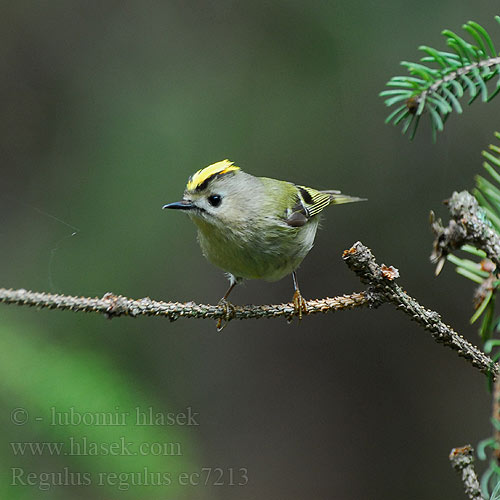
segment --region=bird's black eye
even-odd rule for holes
[[[215,195],[211,195],[208,197],[208,201],[211,206],[215,207],[219,206],[222,200],[222,198],[220,195],[214,194]]]

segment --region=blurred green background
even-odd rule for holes
[[[428,125],[423,123],[413,143],[383,121],[388,112],[377,95],[391,76],[403,73],[399,60],[416,60],[420,43],[444,49],[443,28],[457,30],[470,18],[486,27],[498,43],[500,32],[493,19],[499,4],[491,1],[457,2],[263,1],[68,1],[4,3],[0,23],[0,148],[3,156],[0,195],[0,286],[98,297],[107,292],[166,300],[217,302],[228,285],[222,273],[204,260],[196,243],[194,226],[182,214],[161,212],[162,204],[179,199],[189,174],[208,164],[228,157],[249,172],[366,197],[369,202],[329,210],[315,246],[299,270],[300,287],[307,299],[346,293],[362,288],[339,258],[343,250],[359,239],[372,248],[379,261],[399,267],[403,287],[477,344],[477,332],[470,324],[472,287],[448,266],[437,280],[428,259],[432,240],[427,218],[430,208],[447,217],[441,202],[455,190],[470,188],[481,164],[480,152],[500,127],[497,101],[467,107],[463,116],[453,116],[433,146]],[[304,499],[463,498],[462,485],[447,461],[450,448],[489,436],[490,400],[484,377],[391,307],[307,318],[299,324],[276,320],[233,322],[219,335],[212,321],[117,318],[0,306],[1,498]],[[128,456],[99,453],[95,456],[15,454],[10,442],[69,442],[70,438],[98,443],[179,443],[181,453],[169,456],[150,453]],[[291,279],[276,283],[250,282],[233,292],[234,303],[288,302],[292,293]],[[51,425],[51,408],[64,412],[130,412],[125,426]],[[196,411],[198,425],[135,425],[134,409],[162,414]],[[224,470],[223,485],[179,486],[179,474],[201,471],[203,467]],[[88,473],[91,485],[57,486],[57,478],[48,477],[49,488],[42,488],[41,473]],[[172,484],[161,486],[140,485],[139,473],[169,472]],[[246,486],[228,485],[230,469],[236,475],[242,467],[249,472]],[[26,409],[24,425],[14,425],[14,409]],[[21,485],[32,472],[32,485]]]

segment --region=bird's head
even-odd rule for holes
[[[227,159],[200,169],[189,178],[182,200],[164,205],[163,209],[176,209],[184,211],[194,219],[201,219],[211,224],[220,225],[235,223],[248,216],[248,208],[252,199],[255,177],[245,173]]]

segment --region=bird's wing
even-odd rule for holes
[[[292,208],[287,218],[287,224],[293,227],[298,227],[302,226],[310,219],[321,212],[325,208],[331,204],[340,204],[359,201],[364,201],[361,198],[344,195],[339,191],[332,190],[322,191],[307,187],[297,185],[297,198],[296,203]]]
[[[310,218],[318,214],[331,203],[333,193],[319,191],[312,188],[301,186],[297,186],[298,190],[298,196],[302,204],[307,216]]]

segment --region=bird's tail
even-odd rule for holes
[[[355,197],[343,194],[339,191],[331,190],[322,191],[320,192],[330,195],[330,204],[333,205],[349,203],[363,201],[368,201],[365,198]]]

